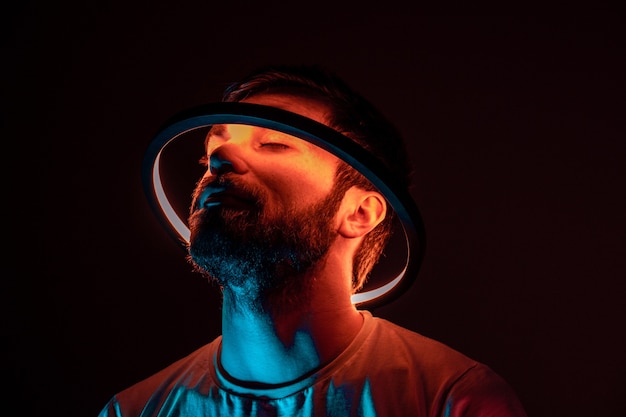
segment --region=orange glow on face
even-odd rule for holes
[[[354,304],[382,304],[410,284],[415,278],[423,257],[423,243],[425,238],[421,216],[410,195],[392,181],[387,182],[391,175],[363,149],[354,146],[353,141],[318,122],[324,122],[324,109],[307,107],[289,109],[276,96],[268,96],[275,106],[252,103],[216,103],[182,112],[157,133],[144,157],[143,183],[154,210],[186,250],[190,237],[190,230],[170,202],[161,178],[162,154],[170,143],[193,131],[215,126],[206,146],[206,168],[204,176],[211,176],[211,163],[221,158],[236,161],[235,168],[246,174],[246,181],[262,187],[270,193],[273,207],[278,208],[299,205],[303,206],[327,194],[333,185],[335,168],[339,160],[343,160],[360,172],[377,187],[396,213],[403,229],[402,233],[407,255],[401,271],[396,272],[381,285],[372,289],[366,288],[351,297]],[[304,184],[314,190],[309,202]]]
[[[259,188],[268,196],[268,209],[277,213],[314,205],[330,193],[334,185],[335,172],[339,162],[337,157],[297,137],[274,130],[255,126],[236,124],[219,125],[216,132],[211,130],[206,141],[206,154],[203,158],[208,168],[203,178],[209,178],[219,174],[236,176],[238,180],[252,188]]]

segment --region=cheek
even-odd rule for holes
[[[287,166],[275,166],[273,171],[267,175],[265,180],[268,187],[268,191],[274,198],[270,199],[275,201],[285,209],[309,206],[318,202],[327,196],[329,192],[333,189],[335,173],[335,166],[325,163],[320,163],[318,159],[317,160],[303,161],[298,164],[291,164]]]

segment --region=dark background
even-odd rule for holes
[[[412,11],[354,8],[311,4],[300,11],[246,2],[188,7],[157,5],[149,2],[60,4],[30,1],[15,5],[3,15],[2,78],[3,182],[11,194],[4,202],[5,242],[3,284],[2,342],[5,416],[96,416],[109,397],[213,339],[220,331],[219,294],[189,268],[183,254],[151,212],[142,190],[140,171],[142,156],[156,129],[170,116],[188,107],[217,100],[225,84],[266,63],[317,63],[331,68],[372,101],[401,129],[416,166],[414,196],[424,216],[429,236],[428,251],[416,284],[400,299],[374,313],[443,342],[491,366],[513,386],[531,417],[625,415],[625,241],[624,22],[620,16],[515,17],[412,16]]]

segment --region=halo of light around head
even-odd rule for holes
[[[145,154],[142,169],[144,189],[154,212],[170,233],[185,249],[189,241],[190,232],[188,226],[178,215],[171,204],[161,178],[161,155],[168,144],[175,140],[181,140],[185,133],[216,124],[247,124],[276,130],[300,138],[328,151],[352,166],[368,179],[384,196],[395,211],[402,226],[406,242],[407,254],[405,263],[401,272],[384,284],[373,289],[356,293],[352,297],[352,303],[361,306],[373,307],[388,303],[406,291],[416,279],[424,255],[425,245],[425,231],[420,213],[409,193],[384,166],[381,162],[347,137],[320,123],[294,113],[271,107],[247,103],[215,103],[196,107],[180,113],[172,118],[156,133]]]

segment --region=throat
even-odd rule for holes
[[[274,323],[266,317],[249,317],[243,322],[237,322],[232,320],[229,326],[223,329],[220,359],[223,369],[234,378],[240,381],[247,381],[252,383],[275,384],[282,384],[295,380],[319,367],[322,363],[311,333],[306,327],[295,329],[289,324],[282,322]]]
[[[351,306],[351,310],[320,312],[304,316],[295,314],[273,317],[267,312],[260,314],[240,314],[228,317],[223,321],[222,344],[220,358],[221,364],[226,373],[238,380],[266,384],[282,384],[299,379],[310,374],[336,358],[350,344],[361,328],[363,321],[362,315]]]

